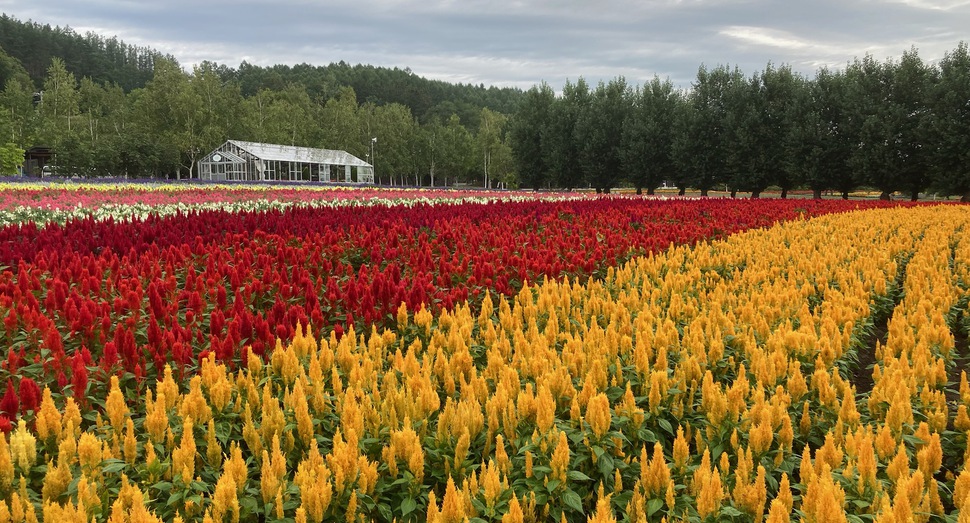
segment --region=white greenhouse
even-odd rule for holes
[[[374,184],[374,166],[344,151],[229,140],[199,160],[197,173],[199,179],[217,181],[274,181],[355,183]]]

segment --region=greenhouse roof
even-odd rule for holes
[[[293,146],[230,140],[229,142],[252,155],[265,161],[280,161],[353,166],[370,166],[370,164],[345,151]]]

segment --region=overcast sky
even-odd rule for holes
[[[244,60],[257,65],[310,63],[318,66],[338,61],[412,69],[416,74],[445,81],[528,88],[544,80],[558,90],[566,79],[586,78],[591,84],[621,75],[639,85],[657,75],[686,88],[700,65],[737,64],[748,76],[770,62],[791,64],[795,70],[811,76],[821,65],[838,68],[868,52],[880,60],[897,57],[914,45],[924,60],[935,61],[970,37],[970,0],[744,0],[618,0],[596,1],[560,0],[273,0],[0,0],[0,10],[19,19],[70,27],[80,33],[92,31],[174,55],[186,69],[206,59],[235,67]]]

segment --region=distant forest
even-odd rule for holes
[[[171,56],[90,33],[81,36],[73,30],[17,20],[4,14],[0,19],[0,138],[0,142],[24,149],[36,146],[53,147],[59,171],[86,176],[187,177],[199,157],[228,139],[234,139],[345,150],[361,158],[370,158],[372,139],[377,138],[373,161],[380,182],[404,184],[485,183],[514,183],[511,149],[505,138],[507,115],[514,112],[525,94],[519,89],[450,83],[423,78],[406,69],[332,63],[323,67],[307,65],[260,67],[243,62],[238,68],[206,61],[187,71]]]
[[[480,110],[484,107],[505,114],[513,112],[523,93],[519,89],[457,84],[423,78],[406,69],[377,67],[369,65],[350,65],[342,61],[323,66],[315,66],[307,64],[260,67],[244,62],[235,69],[224,64],[210,64],[223,81],[238,83],[242,97],[251,97],[263,89],[283,91],[291,84],[301,84],[312,100],[323,101],[336,97],[344,86],[353,88],[360,103],[386,104],[395,103],[409,107],[422,123],[437,117],[445,120],[455,113],[471,127],[477,125]],[[68,27],[63,28],[31,22],[22,22],[3,14],[0,18],[0,47],[12,58],[20,62],[36,88],[41,90],[53,57],[63,60],[67,70],[78,79],[87,78],[99,84],[115,83],[126,93],[145,86],[152,79],[155,61],[161,58],[177,64],[177,59],[150,48],[129,45],[114,37],[108,38],[89,32],[81,36]],[[0,64],[0,86],[4,85],[9,77]]]
[[[447,83],[423,78],[406,69],[345,64],[258,67],[244,62],[237,68],[205,61],[188,71],[169,56],[119,41],[3,16],[0,20],[0,142],[0,167],[13,173],[17,151],[39,145],[54,148],[58,170],[74,175],[183,178],[192,175],[197,160],[227,139],[233,139],[345,150],[374,164],[379,183],[422,185],[465,184],[483,186],[612,190],[623,186],[650,193],[664,185],[707,192],[718,189],[757,196],[767,190],[810,189],[817,198],[829,190],[845,195],[860,187],[877,190],[886,198],[899,191],[914,199],[923,194],[956,195],[970,201],[970,54],[963,42],[937,62],[925,62],[914,48],[881,62],[869,55],[848,63],[843,70],[819,69],[812,78],[797,74],[788,64],[771,65],[749,74],[728,65],[700,66],[694,83],[682,90],[659,78],[638,86],[618,77],[591,87],[581,78],[556,92],[545,83],[526,90]]]

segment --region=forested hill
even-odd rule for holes
[[[30,21],[24,22],[4,14],[0,18],[0,47],[11,57],[19,61],[37,88],[41,87],[53,57],[58,57],[64,61],[68,70],[78,78],[86,77],[100,84],[115,83],[127,91],[144,86],[152,77],[155,59],[162,57],[173,60],[172,56],[166,56],[154,49],[127,44],[114,37],[109,38],[93,33],[79,34],[69,27],[55,27]],[[0,78],[5,82],[7,78]]]
[[[342,61],[324,66],[301,64],[295,66],[279,65],[268,67],[260,67],[243,62],[237,70],[221,66],[218,70],[225,80],[231,78],[237,80],[244,96],[251,96],[263,88],[278,91],[293,83],[305,86],[312,99],[327,100],[337,95],[341,87],[352,86],[360,104],[369,102],[379,105],[397,103],[407,106],[420,121],[426,122],[436,117],[445,119],[456,113],[463,123],[475,125],[482,107],[505,114],[513,113],[524,94],[520,89],[468,84],[456,84],[424,78],[407,69],[377,67],[370,65],[350,65]]]
[[[325,101],[336,96],[342,87],[352,86],[360,103],[370,102],[379,105],[397,103],[409,107],[413,115],[424,122],[457,114],[465,125],[476,126],[482,107],[506,114],[513,113],[524,92],[518,89],[466,84],[456,84],[424,78],[407,69],[378,67],[370,65],[351,65],[340,61],[320,66],[305,64],[262,67],[243,62],[236,68],[226,65],[216,65],[215,69],[224,80],[237,82],[244,96],[252,96],[262,89],[281,91],[291,84],[304,85],[312,100]],[[155,59],[164,58],[174,62],[175,58],[151,48],[130,45],[116,38],[90,33],[81,35],[70,28],[53,27],[30,21],[23,22],[4,14],[0,18],[0,58],[9,57],[5,60],[0,59],[0,90],[17,69],[16,61],[23,66],[36,88],[41,89],[53,57],[63,59],[68,71],[78,78],[89,78],[99,84],[116,83],[126,92],[143,87],[153,77]]]

